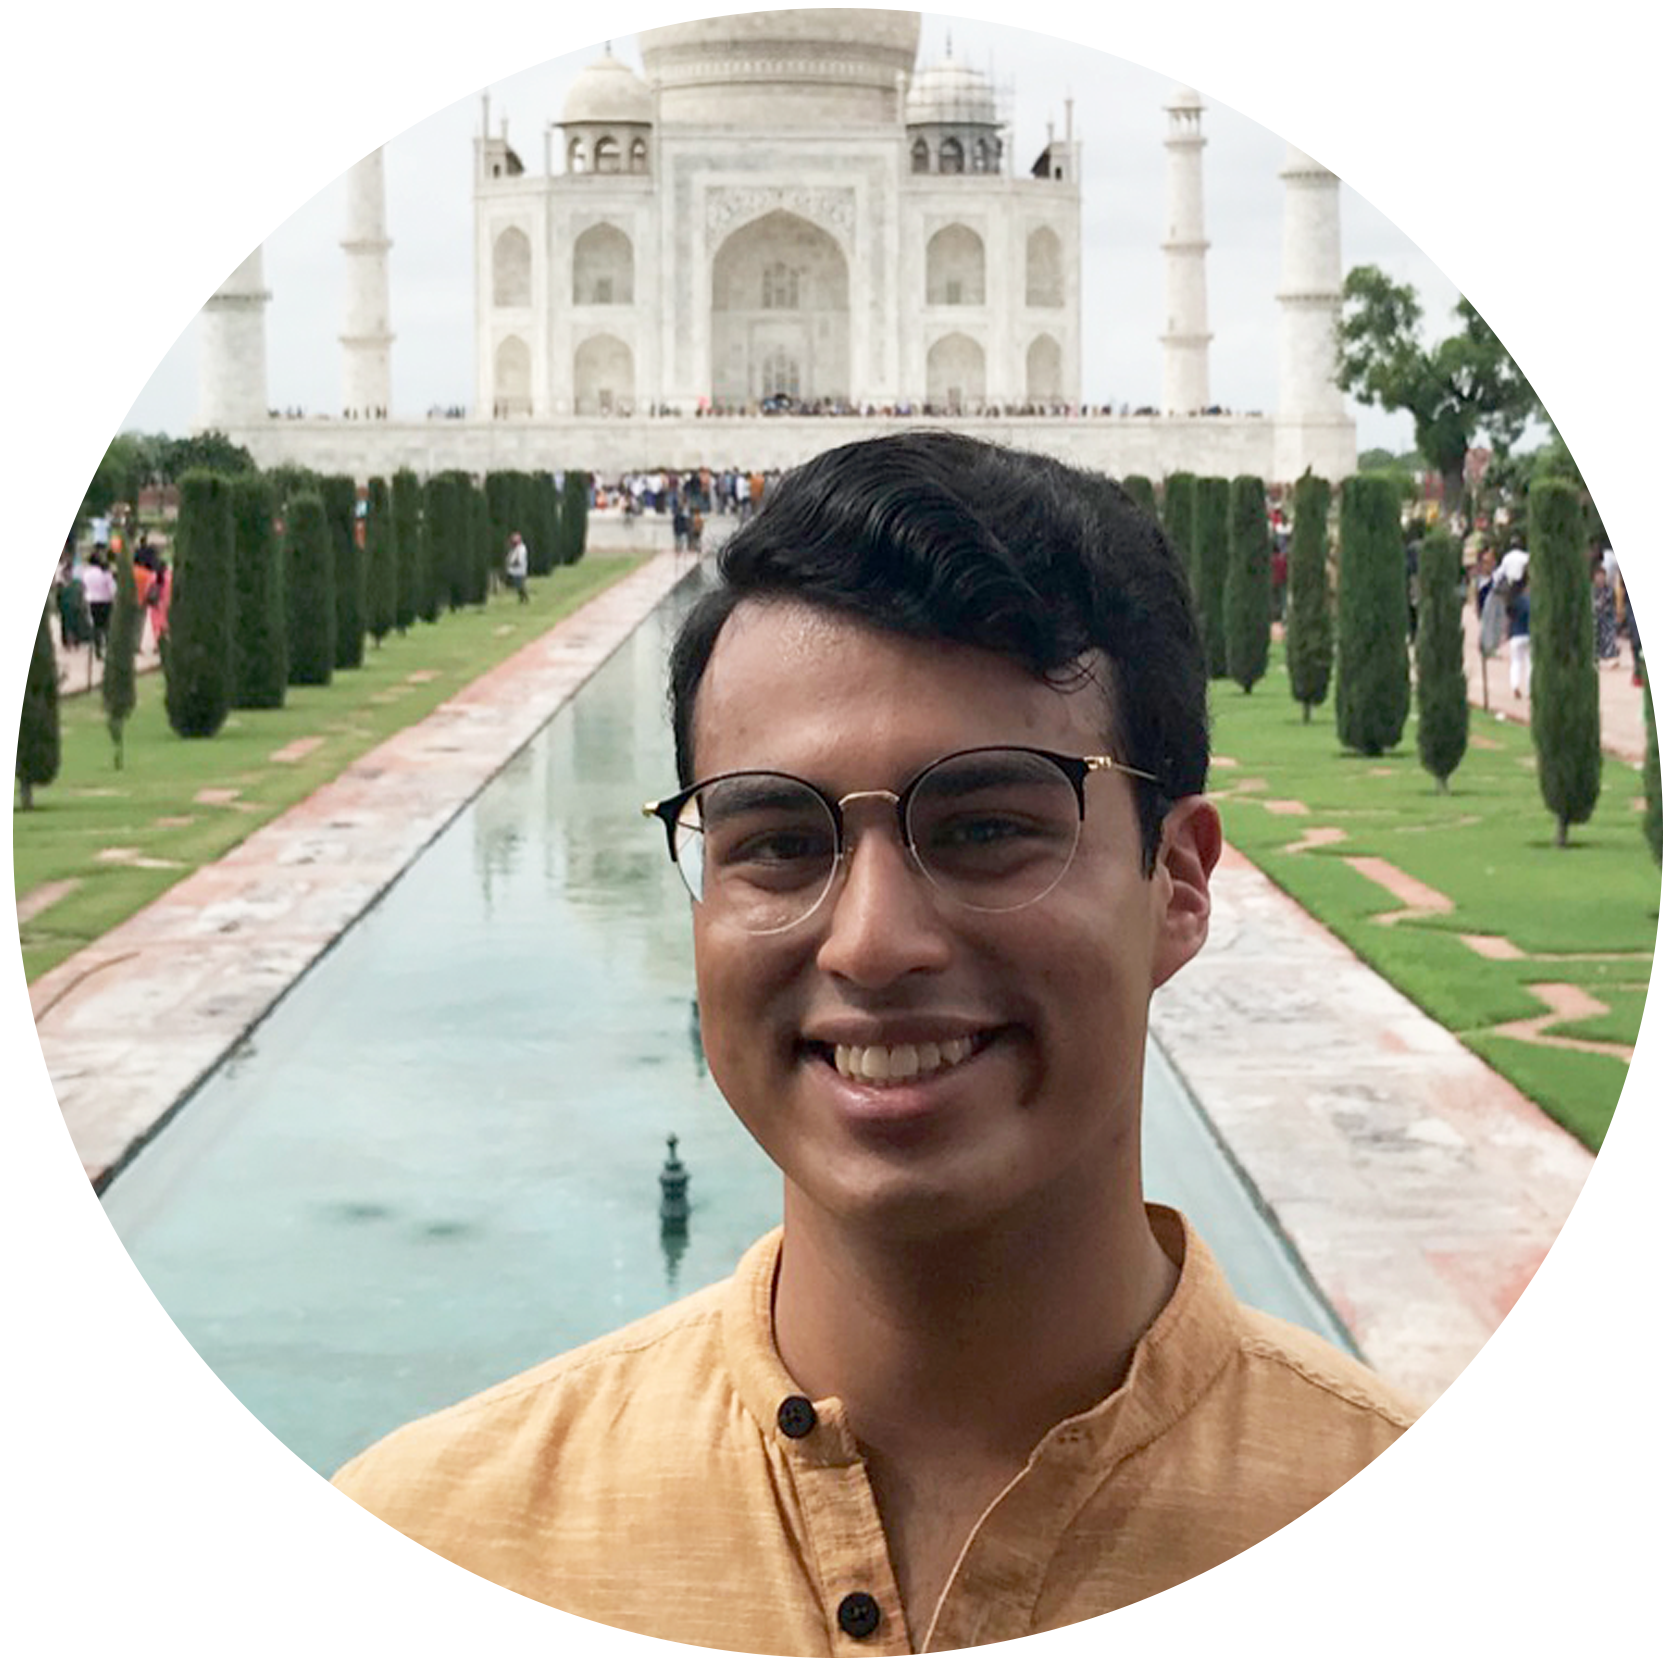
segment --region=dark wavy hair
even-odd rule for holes
[[[1109,659],[1113,683],[1107,691],[1107,744],[1121,760],[1158,777],[1158,786],[1135,781],[1145,871],[1152,872],[1169,803],[1204,790],[1208,761],[1207,687],[1203,652],[1184,564],[1155,521],[1108,478],[1037,455],[936,431],[911,431],[830,449],[784,476],[756,515],[727,541],[718,563],[718,584],[693,604],[672,647],[668,692],[680,785],[693,782],[691,720],[698,688],[722,627],[736,607],[746,600],[791,600],[836,611],[866,624],[926,641],[946,640],[996,651],[1048,682],[1074,687],[1087,679],[1083,658],[1097,648]]]

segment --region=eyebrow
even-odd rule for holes
[[[803,804],[805,794],[812,791],[808,785],[780,775],[759,772],[755,774],[717,780],[698,796],[702,818],[709,816],[714,801],[718,815],[733,816],[768,810],[779,810]]]

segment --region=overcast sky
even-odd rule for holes
[[[1623,433],[1636,407],[1632,387],[1662,318],[1662,10],[1658,8],[1336,8],[1344,267],[1370,261],[1420,291],[1429,327],[1444,327],[1464,279],[1481,272],[1518,294],[1574,282],[1588,297],[1572,328]],[[471,144],[486,91],[528,168],[542,168],[542,129],[611,29],[614,54],[640,70],[633,8],[256,8],[255,79],[267,288],[268,401],[325,413],[340,407],[345,171],[343,98],[366,64],[387,99],[388,232],[392,235],[393,410],[402,416],[473,399]],[[12,423],[187,432],[195,414],[203,97],[202,8],[12,8]],[[1013,86],[1016,161],[1027,167],[1071,96],[1084,153],[1084,395],[1094,401],[1144,403],[1159,397],[1165,99],[1185,71],[1204,98],[1212,396],[1247,411],[1275,403],[1287,8],[924,8],[921,63],[938,62],[950,34],[958,56]],[[1361,445],[1410,446],[1408,418],[1359,412]]]

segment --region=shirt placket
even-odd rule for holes
[[[909,1654],[910,1648],[903,1609],[875,1499],[859,1451],[847,1425],[840,1402],[832,1398],[813,1403],[805,1396],[789,1395],[779,1405],[775,1435],[797,1495],[804,1524],[809,1567],[828,1634],[828,1654],[843,1658]]]

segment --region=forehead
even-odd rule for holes
[[[786,600],[744,601],[719,633],[693,703],[690,732],[696,778],[744,768],[777,768],[831,782],[850,775],[858,787],[871,786],[963,747],[1022,743],[1068,753],[1102,751],[1110,731],[1109,667],[1100,655],[1090,656],[1078,675],[1050,683],[996,652],[942,639],[920,639],[873,626],[837,611]]]

